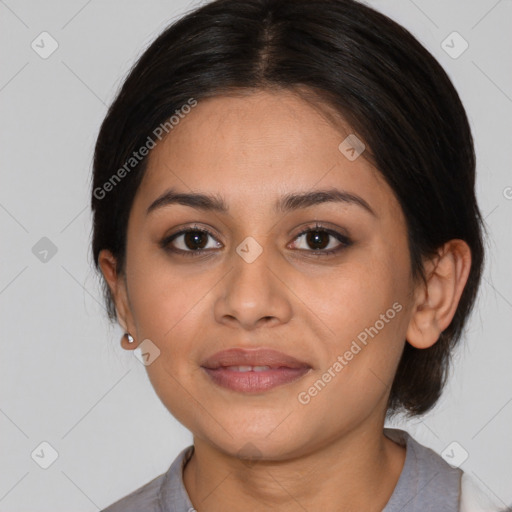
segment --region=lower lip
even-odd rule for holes
[[[261,371],[254,371],[242,372],[234,370],[230,370],[224,367],[213,369],[201,367],[217,385],[235,391],[247,393],[255,393],[269,390],[281,385],[293,382],[299,379],[307,373],[312,368],[278,368]]]

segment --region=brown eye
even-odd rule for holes
[[[308,245],[316,250],[321,250],[325,248],[329,243],[329,239],[331,235],[324,231],[309,231],[306,235],[306,242]]]
[[[198,255],[205,252],[209,252],[209,249],[218,248],[222,245],[219,242],[211,244],[209,239],[216,240],[213,235],[208,230],[195,228],[184,230],[167,237],[160,243],[161,247],[168,251],[185,255]],[[207,246],[210,242],[210,247]]]
[[[302,236],[304,241],[298,248],[296,243],[295,248],[318,255],[326,255],[338,252],[351,245],[352,241],[344,235],[333,230],[316,225],[315,227],[311,227],[303,231],[297,236],[295,240],[299,240]]]
[[[203,249],[207,245],[207,241],[208,235],[203,232],[199,231],[189,231],[184,234],[183,242],[186,247],[192,250]]]

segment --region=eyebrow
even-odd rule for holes
[[[284,213],[313,206],[324,203],[341,203],[357,205],[376,217],[377,215],[367,202],[358,195],[334,188],[329,189],[287,194],[278,199],[274,205],[274,213]],[[147,209],[146,215],[156,210],[172,204],[180,204],[204,211],[211,211],[229,215],[229,209],[226,203],[222,197],[218,195],[197,193],[180,193],[171,188],[158,197]]]

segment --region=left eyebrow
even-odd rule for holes
[[[275,204],[274,209],[277,212],[286,212],[308,207],[328,202],[352,204],[360,207],[377,218],[377,215],[367,202],[361,197],[355,194],[342,190],[332,188],[324,190],[317,190],[301,193],[286,194]]]
[[[358,195],[334,188],[323,190],[317,190],[306,192],[287,194],[278,199],[274,206],[274,213],[282,213],[310,207],[316,205],[330,202],[351,204],[359,206],[377,218],[376,213],[364,199]],[[146,215],[157,209],[173,204],[179,204],[205,211],[214,211],[219,213],[228,214],[230,210],[222,197],[218,195],[205,194],[199,193],[180,193],[170,189],[157,198],[147,209]]]

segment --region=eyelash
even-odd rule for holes
[[[315,224],[315,226],[311,226],[305,229],[295,236],[294,241],[307,233],[314,232],[326,233],[333,237],[342,244],[336,248],[337,249],[312,251],[304,250],[314,256],[328,256],[339,252],[348,247],[353,243],[347,236],[318,224]],[[191,233],[200,233],[205,234],[215,239],[215,235],[206,229],[195,227],[182,230],[163,239],[160,243],[161,248],[169,252],[181,255],[194,257],[203,256],[205,251],[210,251],[205,249],[190,250],[186,251],[179,249],[171,248],[170,243],[183,234]]]

